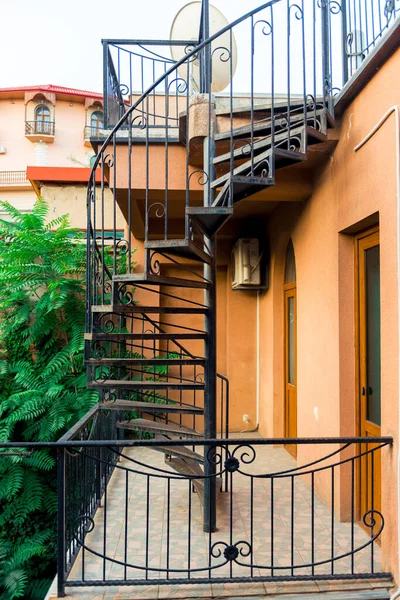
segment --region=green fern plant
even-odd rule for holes
[[[24,214],[6,202],[0,203],[7,216],[0,223],[0,441],[54,441],[82,416],[97,400],[97,393],[86,389],[86,376],[84,368],[83,337],[85,314],[85,246],[78,231],[71,228],[66,214],[48,223],[48,207],[44,199],[38,199],[31,214]],[[0,600],[20,598],[35,600],[42,599],[55,572],[55,518],[56,512],[55,455],[47,450],[38,451],[30,455],[2,456],[0,451]]]

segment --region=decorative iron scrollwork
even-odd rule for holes
[[[188,179],[189,183],[189,189],[190,187],[190,183],[193,176],[197,174],[198,175],[197,182],[200,186],[203,186],[207,184],[209,180],[209,176],[205,170],[197,169],[190,174]]]
[[[254,24],[253,27],[253,31],[255,31],[256,26],[260,24],[264,25],[263,26],[261,30],[262,34],[265,36],[267,36],[271,34],[273,30],[271,23],[266,20],[262,19],[258,19]]]
[[[227,562],[237,562],[237,559],[239,556],[246,557],[250,555],[252,551],[251,545],[247,541],[241,540],[234,544],[230,545],[223,541],[219,541],[213,544],[210,549],[210,553],[213,558],[219,558],[223,554]]]
[[[219,47],[214,48],[211,54],[212,58],[217,51],[221,51],[220,55],[219,56],[219,60],[222,62],[227,62],[232,58],[232,54],[230,50],[226,47],[222,46],[217,46]]]

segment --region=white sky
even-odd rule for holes
[[[51,84],[102,92],[102,38],[153,39],[168,39],[171,24],[175,13],[189,1],[186,0],[0,0],[0,87]],[[221,10],[230,22],[244,13],[262,4],[262,0],[213,0],[212,4]]]

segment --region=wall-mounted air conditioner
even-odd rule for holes
[[[232,290],[249,290],[261,287],[261,274],[260,263],[262,257],[259,250],[259,240],[255,238],[239,238],[235,244],[232,251]]]

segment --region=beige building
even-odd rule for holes
[[[27,166],[65,167],[75,169],[70,173],[77,173],[77,169],[89,167],[94,153],[89,140],[91,136],[95,136],[103,125],[103,111],[102,94],[52,85],[7,88],[0,89],[0,199],[9,201],[19,209],[29,211],[36,197],[36,193],[26,175]],[[80,227],[85,227],[84,211],[77,211],[81,216],[75,224]],[[83,174],[67,176],[66,181],[71,181],[71,177],[82,181]]]

